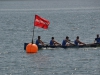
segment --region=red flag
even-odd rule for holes
[[[34,26],[36,26],[44,29],[48,29],[48,27],[50,23],[49,21],[37,15],[35,15]]]

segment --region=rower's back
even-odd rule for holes
[[[100,43],[100,39],[99,34],[97,34],[97,38],[95,38],[96,43]]]

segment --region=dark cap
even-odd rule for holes
[[[51,38],[54,39],[54,37]]]
[[[99,34],[97,34],[97,37],[99,37]]]
[[[38,40],[39,39],[42,37],[38,36]]]
[[[75,37],[78,39],[79,39],[79,36]]]
[[[66,36],[66,40],[67,39],[70,37]]]

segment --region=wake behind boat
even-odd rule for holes
[[[96,43],[92,44],[88,44],[80,46],[72,45],[74,46],[52,46],[48,45],[42,46],[38,46],[38,49],[40,49],[47,48],[45,49],[52,48],[66,48],[64,49],[71,48],[83,48],[96,47],[100,47],[100,44]],[[26,50],[26,46],[30,43],[24,43],[24,50]]]

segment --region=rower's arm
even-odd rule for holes
[[[82,42],[78,40],[79,44],[86,44]]]
[[[56,44],[61,44],[59,43],[58,42],[54,40],[55,45]]]
[[[44,41],[43,43],[41,39],[40,42],[43,46],[44,45]]]
[[[71,43],[70,40],[67,40],[68,43]]]

